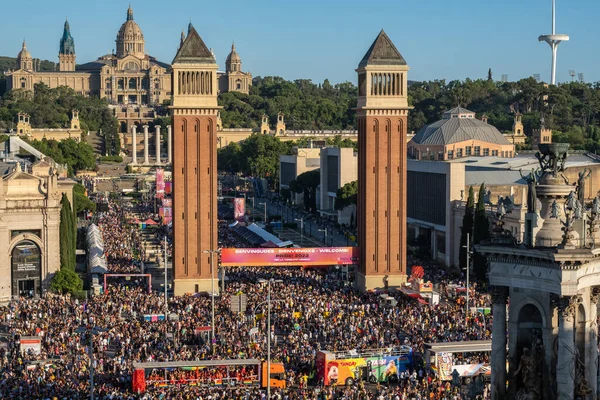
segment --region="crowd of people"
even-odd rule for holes
[[[271,390],[276,399],[452,399],[473,398],[459,392],[460,388],[426,371],[422,360],[419,356],[428,342],[490,339],[492,317],[475,313],[466,321],[464,307],[452,300],[444,301],[437,305],[420,304],[399,292],[389,292],[398,302],[397,307],[382,303],[379,293],[360,293],[344,283],[335,272],[319,269],[238,267],[226,269],[226,291],[215,300],[214,340],[197,333],[196,328],[211,325],[211,297],[199,294],[170,297],[168,301],[168,313],[178,317],[147,321],[142,316],[165,314],[164,294],[157,292],[149,293],[141,282],[123,279],[113,279],[105,292],[85,300],[48,293],[37,299],[21,298],[0,309],[0,321],[13,336],[6,347],[0,347],[0,399],[85,399],[90,391],[90,367],[93,368],[96,399],[263,399],[265,393],[254,387],[211,387],[186,385],[188,375],[172,372],[158,385],[149,384],[145,393],[137,394],[132,390],[133,362],[192,361],[216,359],[267,359],[267,335],[271,335],[271,358],[285,365],[287,388]],[[350,387],[322,387],[316,374],[316,355],[319,350],[337,351],[412,346],[416,361],[397,386],[365,387],[360,382]],[[110,202],[108,211],[99,215],[97,221],[103,235],[109,273],[139,272],[135,249],[141,248],[139,227],[124,223],[135,211]],[[20,353],[19,340],[23,336],[41,336],[41,353]],[[229,232],[226,223],[220,222],[219,240],[222,247],[240,247],[245,244]],[[241,292],[247,295],[246,313],[233,313],[230,309],[230,297]],[[448,286],[453,280],[422,263],[431,281]],[[272,299],[271,332],[267,332],[266,302],[269,285]],[[158,381],[164,370],[147,370],[148,382]],[[486,296],[477,294],[476,301],[484,305],[490,301]],[[481,355],[473,355],[462,362],[482,361]],[[485,384],[479,395],[487,396]]]

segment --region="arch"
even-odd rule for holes
[[[540,313],[541,315],[542,326],[545,328],[547,327],[547,321],[546,316],[544,312],[545,310],[541,303],[540,304],[537,300],[530,298],[526,298],[528,299],[523,299],[520,303],[516,304],[514,310],[514,314],[512,315],[516,315],[519,316],[521,311],[523,307],[529,304],[535,306]],[[518,318],[515,322],[519,322]]]
[[[44,248],[41,239],[36,235],[32,233],[23,233],[11,239],[9,247],[11,282],[11,295],[30,296],[41,294],[42,280],[43,271],[48,267],[44,263]]]
[[[575,345],[578,350],[579,360],[585,364],[585,356],[586,334],[586,326],[587,314],[583,303],[580,303],[576,309],[575,324],[574,328],[575,330]]]

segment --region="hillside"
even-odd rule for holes
[[[4,72],[8,70],[17,68],[17,61],[16,57],[12,57],[0,56],[0,76],[4,76]],[[57,63],[50,61],[46,60],[42,60],[40,64],[40,71],[54,71]]]

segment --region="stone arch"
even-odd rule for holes
[[[587,310],[583,303],[581,303],[576,307],[575,324],[575,345],[578,351],[578,356],[580,361],[585,365],[585,355],[586,333]]]
[[[46,252],[42,240],[36,234],[26,232],[13,237],[9,244],[10,273],[11,291],[12,295],[41,295],[43,277],[46,276],[47,266],[45,262],[45,256]],[[33,261],[25,258],[29,256],[24,255],[25,259],[14,259],[18,254],[20,246],[26,247],[34,245],[39,257],[39,267]],[[24,289],[28,292],[23,293]],[[24,248],[21,254],[25,252]]]

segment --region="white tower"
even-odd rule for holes
[[[556,58],[558,45],[563,41],[569,41],[569,36],[564,34],[555,34],[555,0],[552,0],[552,33],[548,35],[543,35],[539,36],[538,41],[544,41],[550,45],[552,52],[551,80],[551,84],[554,85],[556,84]]]

